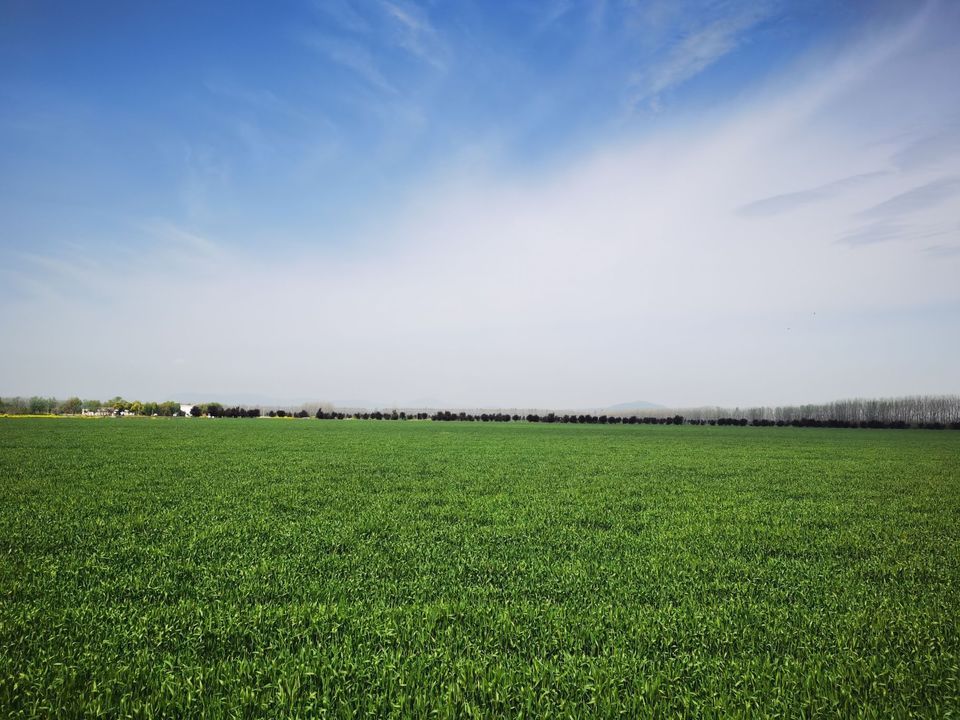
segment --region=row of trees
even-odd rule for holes
[[[860,427],[864,423],[878,422],[891,427],[898,423],[914,426],[940,423],[946,426],[960,421],[960,395],[940,395],[936,396],[909,396],[893,398],[859,399],[847,399],[827,403],[790,406],[759,406],[742,408],[738,407],[733,408],[712,406],[677,409],[647,410],[645,414],[660,417],[682,414],[689,421],[718,421],[722,419],[746,420],[748,425],[756,421],[788,424],[816,421],[822,423],[848,423],[844,427]]]
[[[323,405],[314,414],[317,419],[412,420],[483,422],[518,422],[596,424],[669,424],[862,428],[901,428],[916,427],[934,429],[947,428],[960,429],[960,396],[914,396],[910,397],[865,400],[859,399],[838,401],[819,405],[737,408],[706,407],[681,410],[646,410],[644,418],[628,413],[593,414],[589,413],[540,413],[473,412],[441,410],[433,412],[377,411],[340,412]],[[171,416],[182,415],[181,406],[174,401],[156,402],[128,401],[118,396],[104,402],[73,397],[63,400],[36,396],[30,397],[0,398],[0,414],[78,414],[83,411],[121,414]],[[270,410],[265,413],[258,408],[225,407],[218,402],[192,406],[191,415],[234,418],[283,417],[306,418],[312,415],[304,408],[298,411]]]
[[[78,396],[61,400],[51,397],[34,396],[29,398],[21,397],[0,398],[0,413],[12,415],[21,414],[79,414],[84,411],[92,412],[127,413],[135,414],[171,416],[180,413],[180,404],[172,401],[159,403],[151,402],[127,401],[119,397],[114,398],[105,402],[94,399],[81,400]]]
[[[120,398],[116,398],[112,401],[109,401],[102,406],[117,413],[125,412],[136,415],[144,415],[175,416],[182,415],[180,404],[173,401],[167,401],[159,403],[134,401],[128,402]]]
[[[678,415],[674,416],[654,417],[639,417],[635,415],[626,416],[620,415],[596,415],[586,414],[572,415],[568,414],[560,415],[549,413],[543,416],[535,414],[527,415],[525,419],[529,422],[558,423],[569,424],[674,424],[679,425],[684,423],[684,418]]]
[[[77,398],[70,398],[64,401],[59,401],[55,398],[35,396],[29,398],[21,397],[0,398],[0,413],[11,415],[24,414],[79,414],[82,409],[82,402]]]
[[[192,417],[235,418],[258,418],[266,416],[272,418],[277,417],[306,418],[310,417],[310,413],[305,410],[290,412],[282,409],[278,410],[270,410],[266,413],[262,412],[260,408],[246,408],[238,406],[232,407],[224,407],[219,403],[214,402],[205,404],[192,406],[190,413]]]
[[[789,418],[765,418],[754,412],[752,418],[741,412],[728,416],[717,413],[712,417],[661,414],[644,416],[616,414],[607,415],[582,414],[530,413],[525,415],[496,412],[474,414],[463,411],[457,412],[444,410],[433,413],[420,412],[413,414],[395,410],[388,412],[376,411],[347,414],[339,412],[326,412],[322,409],[317,411],[315,418],[322,419],[405,420],[410,419],[440,421],[483,422],[511,422],[523,421],[535,423],[588,424],[636,424],[734,426],[771,427],[829,427],[833,428],[894,429],[918,428],[931,429],[960,429],[960,413],[953,415],[955,419],[946,421],[917,419],[911,422],[873,418],[854,420],[832,417],[823,417],[823,412],[795,417],[785,413]]]
[[[82,400],[75,396],[62,401],[52,398],[35,397],[27,398],[22,397],[0,398],[0,414],[16,415],[33,414],[47,414],[68,415],[80,414],[85,411],[110,415],[184,416],[179,403],[173,401],[153,402],[129,401],[118,396],[106,401],[94,400]],[[193,405],[190,410],[190,415],[194,417],[208,416],[218,418],[258,418],[262,416],[306,418],[312,415],[305,409],[296,412],[283,410],[271,410],[266,414],[258,408],[224,407],[221,403],[211,402],[204,404]]]
[[[85,412],[101,412],[105,414],[121,414],[172,416],[181,414],[180,404],[173,401],[153,402],[128,401],[118,396],[106,401],[91,399],[82,400],[78,397],[71,397],[64,400],[35,396],[30,398],[20,397],[0,398],[0,413],[11,415],[24,414],[51,414],[70,415]]]
[[[263,413],[260,408],[245,408],[240,406],[230,407],[224,407],[219,403],[214,402],[192,406],[190,412],[191,416],[196,417],[231,418],[259,418],[264,416],[273,417],[279,417],[306,418],[310,417],[310,413],[305,410],[294,412],[289,412],[283,409],[270,411]]]
[[[219,403],[214,402],[203,405],[195,405],[190,409],[190,414],[195,417],[203,416],[237,418],[254,418],[261,417],[261,410],[258,408],[249,409],[238,406],[232,407],[224,407]]]
[[[935,422],[920,422],[912,424],[901,421],[886,422],[878,420],[851,421],[834,419],[821,420],[814,418],[800,418],[787,421],[783,420],[755,419],[749,421],[745,418],[719,418],[715,420],[691,419],[687,423],[695,425],[745,426],[749,425],[755,427],[817,427],[840,428],[881,429],[908,429],[912,428],[929,429],[960,429],[960,422],[945,423]]]

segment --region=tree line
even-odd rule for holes
[[[454,421],[467,422],[512,422],[575,424],[616,424],[673,425],[777,427],[811,427],[877,429],[904,429],[915,428],[941,430],[948,429],[960,430],[960,419],[945,423],[937,421],[921,421],[910,423],[900,420],[886,421],[875,419],[856,421],[832,418],[798,417],[789,420],[739,417],[715,417],[711,418],[687,417],[680,415],[643,416],[629,415],[559,414],[551,412],[543,414],[531,413],[525,415],[502,413],[488,413],[474,414],[465,412],[439,411],[432,414],[424,412],[409,415],[402,411],[383,412],[337,413],[325,413],[321,410],[315,415],[319,419],[408,420]]]
[[[216,402],[190,406],[190,414],[195,417],[231,418],[288,417],[300,419],[312,417],[323,420],[340,420],[349,419],[394,421],[427,420],[442,422],[514,422],[576,424],[715,425],[719,426],[859,428],[868,429],[960,429],[960,396],[943,395],[871,399],[850,399],[815,405],[737,408],[706,407],[680,410],[647,410],[643,416],[628,412],[593,413],[517,412],[473,412],[444,410],[408,412],[400,410],[340,412],[323,405],[313,414],[302,408],[298,411],[224,406]],[[173,401],[157,402],[128,401],[119,396],[103,402],[72,397],[62,401],[49,396],[0,398],[0,414],[79,414],[83,412],[112,415],[184,416],[181,405]]]
[[[824,403],[786,406],[758,406],[742,408],[708,407],[644,411],[655,417],[681,414],[691,424],[730,424],[758,426],[842,427],[875,428],[931,427],[951,427],[960,422],[960,395],[919,395],[888,398],[846,399]]]
[[[154,402],[128,401],[118,396],[107,401],[92,399],[81,400],[78,396],[61,400],[51,397],[0,397],[0,413],[9,415],[28,414],[44,415],[48,414],[71,415],[86,412],[124,413],[142,415],[172,416],[182,414],[180,404],[174,401]]]

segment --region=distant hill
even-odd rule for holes
[[[622,403],[610,406],[604,409],[612,411],[623,411],[652,409],[665,409],[665,406],[658,404],[640,400],[637,401]]]

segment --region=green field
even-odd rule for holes
[[[0,710],[8,716],[364,716],[518,717],[781,716],[960,717],[960,432],[343,421],[110,419],[8,419],[0,421]]]

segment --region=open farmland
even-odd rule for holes
[[[9,716],[482,716],[917,716],[956,717],[960,712],[960,433],[761,428],[260,420],[110,420],[0,419],[0,709]]]

